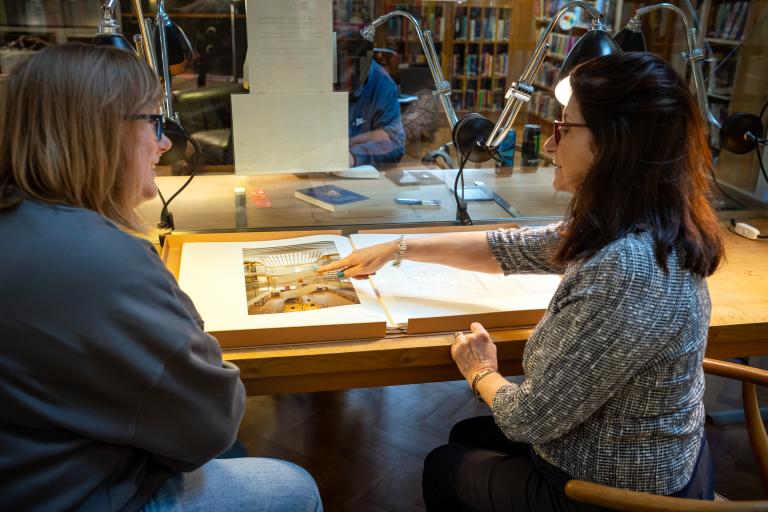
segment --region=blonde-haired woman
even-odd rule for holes
[[[47,48],[13,70],[8,80],[0,112],[0,238],[5,242],[0,255],[0,444],[0,509],[101,510],[149,510],[186,509],[323,510],[314,480],[306,471],[288,462],[256,458],[212,459],[232,445],[243,413],[245,393],[236,367],[222,360],[217,341],[202,331],[199,315],[148,243],[125,232],[142,228],[134,208],[155,195],[154,166],[170,145],[157,112],[162,93],[157,79],[143,62],[127,51],[73,44]]]

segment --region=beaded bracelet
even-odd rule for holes
[[[486,368],[477,372],[473,378],[471,386],[472,391],[478,401],[482,403],[482,399],[477,389],[477,386],[480,380],[481,380],[488,375],[492,373],[496,373],[498,371],[493,368]]]
[[[397,246],[397,250],[394,254],[392,267],[399,267],[401,264],[404,257],[407,246],[405,235],[400,235]]]

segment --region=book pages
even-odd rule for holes
[[[331,235],[316,235],[291,239],[254,242],[222,242],[186,243],[182,248],[179,276],[179,285],[191,298],[205,323],[205,330],[211,332],[278,328],[287,327],[384,322],[388,320],[368,281],[342,281],[335,278],[335,274],[318,277],[314,271],[320,263],[346,256],[353,250],[347,238]]]
[[[404,260],[399,268],[388,265],[380,269],[370,279],[378,292],[380,300],[396,327],[406,327],[409,319],[537,309],[543,310],[547,308],[561,280],[559,275],[512,275],[506,276],[461,270],[441,265]],[[385,234],[354,234],[350,237],[356,249],[396,239],[399,235]],[[411,238],[434,235],[407,235]]]

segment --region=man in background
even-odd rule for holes
[[[342,32],[337,32],[337,61],[335,90],[340,91],[349,90],[349,166],[389,164],[399,162],[405,152],[405,133],[401,118],[397,86],[386,70],[373,60],[373,44],[353,35],[341,36]]]

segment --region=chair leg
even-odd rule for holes
[[[744,409],[746,420],[747,429],[757,463],[766,496],[768,496],[768,437],[759,408],[755,384],[748,382],[742,382],[742,388]]]

